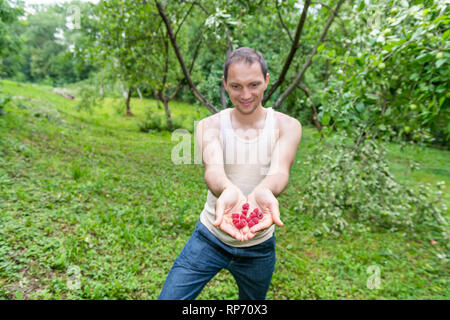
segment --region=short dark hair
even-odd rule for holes
[[[263,76],[266,78],[267,72],[267,65],[262,54],[256,50],[246,47],[241,47],[228,54],[224,66],[224,78],[227,83],[228,69],[231,64],[235,62],[240,62],[244,61],[249,64],[253,64],[255,62],[259,62]]]

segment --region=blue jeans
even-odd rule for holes
[[[195,230],[178,257],[176,258],[163,287],[158,299],[165,300],[192,300],[196,298],[207,283],[223,268],[229,270],[236,280],[239,291],[239,299],[248,300],[264,300],[267,293],[275,266],[275,236],[258,245],[242,248],[234,247],[224,244],[205,227],[199,220]]]

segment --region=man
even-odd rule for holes
[[[228,55],[224,67],[223,84],[234,107],[201,120],[196,129],[196,136],[205,168],[205,180],[208,187],[207,200],[193,234],[175,261],[171,269],[158,299],[195,299],[209,280],[223,268],[228,269],[236,280],[239,291],[239,299],[265,299],[275,266],[275,240],[274,231],[275,225],[282,226],[277,198],[288,184],[290,166],[294,159],[300,142],[302,131],[300,121],[262,105],[263,94],[269,84],[269,76],[266,63],[260,52],[244,47],[236,50]],[[232,220],[231,214],[241,212],[244,203],[248,203],[251,211],[257,208],[264,214],[257,224],[238,229]]]

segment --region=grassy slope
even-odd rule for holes
[[[117,101],[108,101],[92,114],[73,110],[76,103],[51,93],[49,89],[4,81],[2,90],[15,96],[15,107],[8,107],[8,114],[0,118],[0,298],[92,299],[156,299],[173,261],[191,234],[206,197],[201,165],[174,165],[171,161],[171,149],[178,141],[172,141],[169,133],[144,134],[137,131],[136,124],[142,118],[147,106],[160,113],[154,101],[132,99],[133,118],[122,117],[111,107]],[[448,298],[448,266],[435,255],[445,251],[424,241],[412,240],[399,233],[368,233],[364,235],[344,235],[340,238],[314,237],[315,222],[306,212],[302,217],[295,214],[293,208],[297,203],[298,192],[308,186],[303,177],[308,168],[304,161],[314,130],[305,127],[302,143],[292,170],[291,183],[280,199],[285,227],[277,229],[277,263],[268,299],[343,299]],[[448,152],[426,149],[422,152],[412,147],[402,151],[395,145],[389,145],[394,174],[404,183],[445,181],[449,185]],[[206,286],[199,299],[233,299],[237,297],[237,288],[229,272],[223,271]],[[173,106],[174,115],[191,121],[208,115],[202,108],[192,111],[193,107],[180,103]],[[367,289],[368,266],[380,267],[381,289]],[[69,271],[73,265],[80,268],[81,288],[75,291],[68,289]],[[407,169],[408,159],[420,162],[422,168],[412,173]],[[447,187],[446,204],[450,204]]]

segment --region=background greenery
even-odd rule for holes
[[[97,4],[74,1],[60,5],[26,7],[24,2],[0,0],[0,74],[4,79],[0,81],[0,299],[156,299],[171,265],[193,230],[205,200],[206,191],[202,165],[174,165],[170,155],[176,143],[170,132],[179,127],[193,132],[194,122],[212,114],[211,105],[219,110],[228,102],[221,98],[221,75],[226,52],[242,45],[262,51],[268,63],[272,86],[293,53],[285,79],[267,100],[266,106],[277,104],[291,85],[295,87],[277,109],[299,119],[303,125],[303,139],[291,170],[290,185],[279,198],[284,228],[277,228],[277,263],[268,299],[448,299],[449,150],[449,60],[448,4],[441,1],[281,1],[169,1],[159,10],[156,1],[101,1]],[[229,272],[223,271],[208,284],[199,299],[237,299],[237,288]],[[80,271],[80,289],[71,288],[73,266]],[[374,266],[380,273],[380,288],[371,288]],[[323,40],[320,36],[333,12],[337,13]],[[168,26],[162,19],[162,9],[177,37],[171,38]],[[303,30],[297,42],[296,33],[307,8]],[[184,60],[185,70],[174,51],[175,42]],[[73,18],[74,8],[80,10],[79,28]]]

